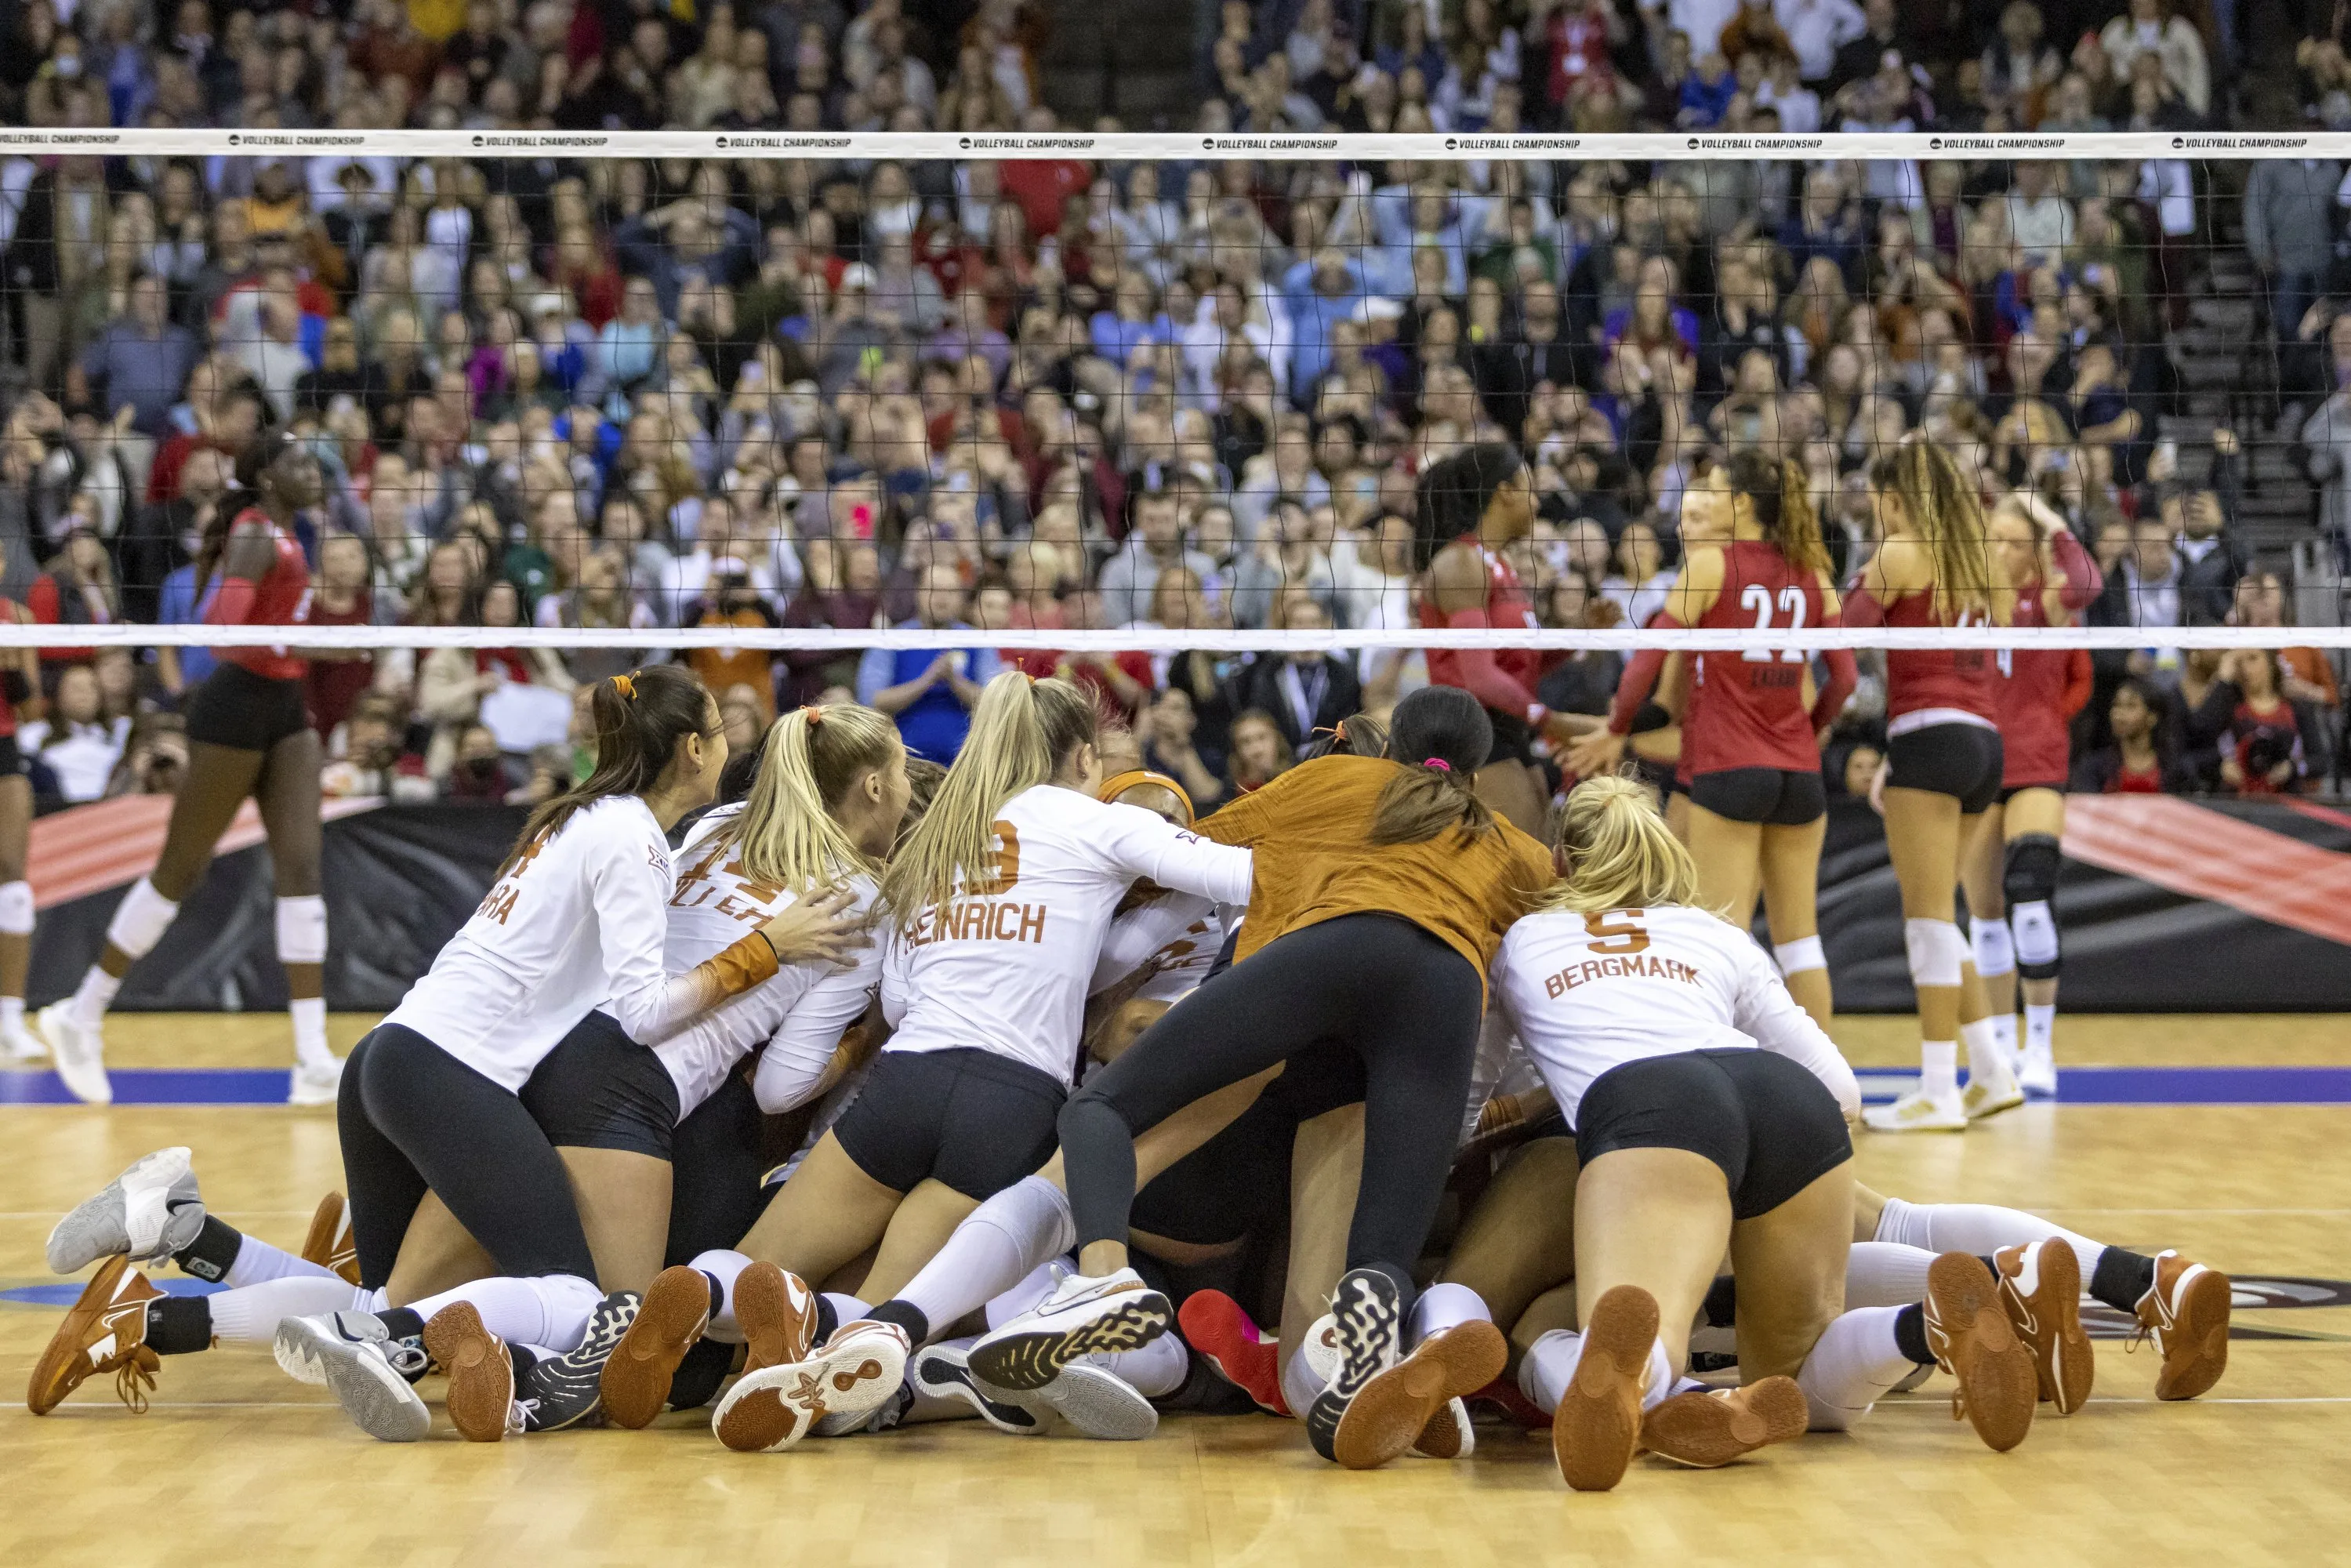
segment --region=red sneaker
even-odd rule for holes
[[[1183,1338],[1228,1381],[1247,1393],[1262,1409],[1278,1416],[1291,1416],[1280,1389],[1278,1340],[1266,1337],[1232,1298],[1217,1291],[1200,1291],[1186,1298],[1177,1315]]]

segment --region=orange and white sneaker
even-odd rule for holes
[[[144,1413],[161,1365],[160,1355],[146,1344],[147,1304],[165,1294],[132,1266],[128,1257],[119,1253],[107,1258],[57,1329],[34,1369],[27,1389],[27,1410],[36,1416],[50,1412],[87,1378],[113,1372],[119,1396],[134,1413]]]
[[[2095,1380],[2094,1349],[2078,1314],[2081,1286],[2079,1261],[2069,1243],[2053,1239],[2001,1249],[1992,1258],[2001,1301],[2016,1333],[2034,1356],[2039,1400],[2053,1404],[2060,1416],[2070,1415],[2086,1402]]]
[[[304,1260],[329,1269],[356,1287],[360,1281],[345,1196],[340,1191],[331,1191],[321,1198],[315,1211],[299,1255]]]
[[[1734,1389],[1693,1390],[1667,1397],[1643,1415],[1640,1439],[1648,1450],[1672,1461],[1695,1468],[1719,1468],[1765,1447],[1792,1440],[1806,1431],[1811,1415],[1806,1398],[1792,1378],[1772,1375]]]
[[[1644,1396],[1659,1321],[1655,1297],[1636,1286],[1617,1285],[1604,1293],[1594,1306],[1576,1369],[1554,1412],[1552,1436],[1555,1460],[1567,1485],[1579,1491],[1609,1491],[1619,1482],[1642,1441]]]
[[[2168,1250],[2157,1255],[2155,1285],[2137,1302],[2137,1332],[2133,1343],[2151,1341],[2163,1359],[2154,1392],[2159,1400],[2175,1401],[2197,1398],[2217,1385],[2227,1366],[2231,1297],[2231,1283],[2226,1275]]]
[[[638,1314],[600,1373],[604,1417],[612,1425],[633,1430],[648,1427],[665,1406],[676,1368],[707,1327],[710,1301],[709,1278],[695,1268],[677,1265],[662,1270],[646,1292]]]
[[[1412,1451],[1431,1458],[1445,1459],[1462,1459],[1473,1455],[1476,1444],[1475,1429],[1464,1397],[1451,1397],[1431,1416],[1412,1446]]]
[[[1926,1338],[1939,1367],[1955,1377],[1960,1385],[1953,1396],[1953,1419],[1966,1417],[1988,1447],[2000,1453],[2014,1448],[2029,1435],[2038,1396],[2038,1379],[2033,1354],[2017,1333],[2001,1302],[1995,1279],[1980,1260],[1966,1253],[1947,1252],[1930,1265],[1923,1310]]]
[[[504,1342],[487,1330],[475,1306],[463,1301],[444,1308],[425,1323],[423,1335],[425,1350],[448,1376],[444,1407],[460,1436],[469,1442],[501,1442],[518,1424],[514,1419],[515,1386],[514,1364]]]
[[[1434,1418],[1464,1396],[1485,1386],[1502,1372],[1508,1357],[1508,1342],[1491,1322],[1470,1320],[1429,1334],[1401,1360],[1370,1378],[1347,1404],[1334,1432],[1332,1458],[1353,1470],[1378,1467],[1419,1446],[1425,1437],[1444,1448],[1447,1435],[1427,1433]],[[1450,1442],[1454,1458],[1462,1448],[1457,1433]]]
[[[861,1321],[842,1326],[824,1347],[798,1362],[767,1366],[740,1376],[714,1409],[712,1430],[725,1447],[737,1452],[774,1452],[794,1446],[823,1417],[869,1415],[894,1396],[904,1380],[911,1348],[904,1330],[896,1324]]]
[[[735,1316],[747,1345],[744,1371],[748,1374],[764,1368],[803,1362],[813,1353],[819,1321],[819,1301],[816,1292],[801,1279],[768,1261],[752,1264],[739,1274],[731,1292]]]

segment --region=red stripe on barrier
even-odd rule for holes
[[[2351,855],[2319,848],[2176,798],[2145,796],[2074,796],[2068,799],[2064,849],[2067,856],[2189,896],[2221,903],[2247,915],[2341,944],[2351,945]]]
[[[168,796],[132,796],[78,807],[36,820],[31,825],[26,869],[38,910],[127,884],[150,871],[161,854],[172,801]],[[256,808],[249,801],[243,806],[216,847],[215,854],[225,854],[264,842],[266,836]],[[329,800],[322,803],[321,821],[332,821],[376,809],[384,802],[379,798]]]

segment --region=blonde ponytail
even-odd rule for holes
[[[787,889],[802,895],[850,875],[877,873],[879,866],[858,848],[832,813],[860,777],[887,766],[903,747],[892,719],[869,707],[841,705],[807,707],[778,716],[768,731],[756,778],[743,810],[721,828],[714,841],[733,850],[747,882]]]
[[[1944,624],[1958,625],[1969,615],[2005,624],[2011,619],[2011,597],[1995,594],[1986,521],[1979,496],[1949,453],[1930,438],[1914,433],[1876,461],[1869,475],[1873,486],[1899,496],[1912,533],[1927,549],[1935,563],[1934,603]]]
[[[922,821],[899,846],[884,875],[883,894],[902,929],[910,928],[925,910],[992,884],[994,823],[1007,801],[1049,780],[1065,758],[1096,737],[1100,722],[1092,700],[1070,682],[1008,672],[993,678],[982,691],[966,741]]]
[[[1647,908],[1694,904],[1698,889],[1695,864],[1688,851],[1666,824],[1646,786],[1621,775],[1601,775],[1581,782],[1553,814],[1553,839],[1570,868],[1567,880],[1555,884],[1539,902],[1540,907],[1584,914],[1624,908]]]

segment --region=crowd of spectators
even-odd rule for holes
[[[542,796],[582,766],[574,694],[641,659],[632,632],[707,627],[712,643],[687,653],[738,741],[791,705],[849,695],[894,713],[916,752],[952,757],[979,685],[1000,666],[1083,680],[1207,805],[1277,774],[1315,730],[1426,678],[1415,656],[745,650],[732,629],[1384,629],[1416,623],[1413,483],[1430,460],[1475,439],[1516,442],[1536,477],[1539,524],[1513,554],[1549,627],[1640,624],[1661,605],[1678,558],[1678,494],[1708,455],[1761,445],[1802,465],[1841,572],[1876,545],[1863,469],[1911,431],[1948,443],[1987,497],[2028,490],[2094,549],[2107,583],[2089,619],[2150,629],[2147,651],[2106,659],[2079,738],[2085,779],[2142,779],[2128,702],[2146,707],[2167,788],[2295,789],[2327,775],[2342,705],[2325,658],[2212,660],[2163,650],[2165,627],[2286,622],[2293,596],[2250,560],[2233,518],[2245,458],[2227,424],[2184,454],[2159,423],[2183,403],[2164,344],[2211,226],[2211,171],[2180,162],[1455,163],[399,160],[367,151],[308,157],[17,157],[0,162],[0,592],[58,626],[202,619],[193,543],[237,503],[235,463],[263,429],[291,424],[328,470],[327,502],[299,525],[312,561],[314,622],[480,627],[479,647],[320,662],[310,692],[333,791],[491,800]],[[894,0],[365,0],[230,8],[225,0],[8,0],[0,5],[0,110],[33,127],[1055,129],[1037,63],[1047,15],[1023,0],[949,7]],[[1226,3],[1196,122],[1205,130],[2082,130],[2232,124],[2244,46],[2229,0],[2032,0],[1928,7],[1877,0],[1468,0],[1450,7]],[[170,716],[207,658],[48,648],[26,747],[57,800],[169,786],[183,747]],[[2343,229],[2341,171],[2259,162],[2243,218],[2280,334],[2351,376],[2351,319],[2303,228]],[[1556,659],[1541,695],[1562,712],[1604,711],[1618,661],[1596,652]],[[2305,112],[2351,123],[2351,68],[2317,38],[2299,57]],[[1882,699],[1865,681],[1827,757],[1832,783],[1865,777]],[[526,625],[608,631],[611,647],[566,654],[500,644]]]

